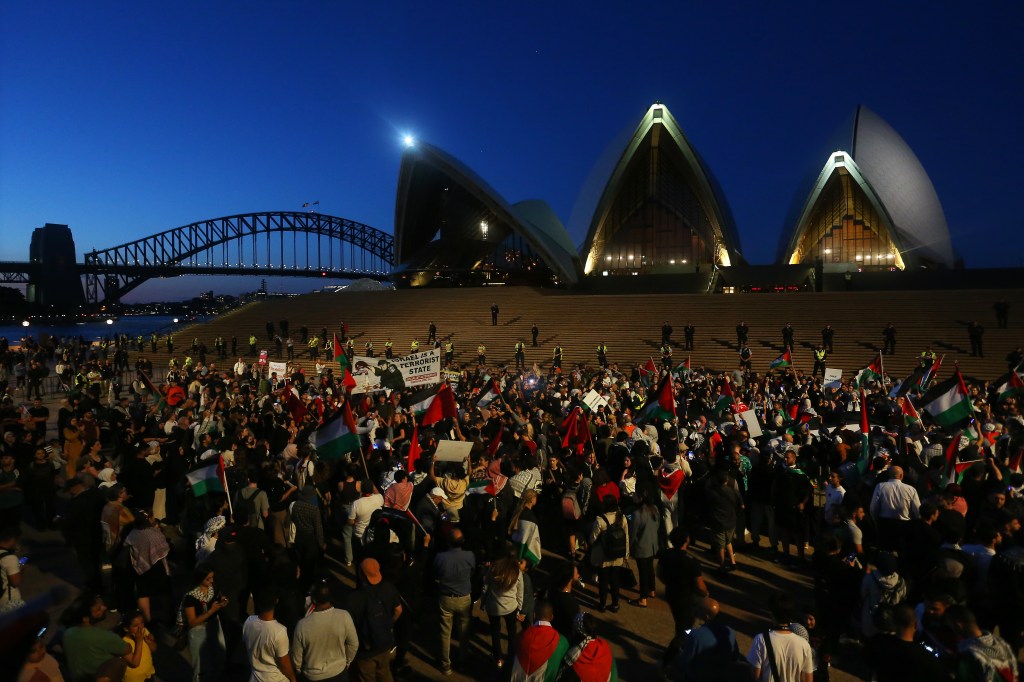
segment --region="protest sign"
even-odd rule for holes
[[[258,364],[262,366],[267,364],[268,358],[268,350],[260,350]]]
[[[842,369],[838,369],[826,368],[825,371],[823,381],[823,388],[832,388],[837,389],[841,387]]]
[[[438,442],[434,457],[435,461],[446,462],[454,462],[461,463],[469,457],[472,447],[472,443],[467,441],[455,441],[443,440]]]
[[[282,362],[272,361],[269,362],[268,371],[272,374],[276,373],[279,378],[284,378],[287,374],[287,362]]]
[[[352,390],[353,394],[372,392],[387,389],[400,390],[406,387],[426,386],[439,383],[441,379],[441,349],[431,349],[426,351],[389,359],[354,356],[351,373],[357,385]]]
[[[740,418],[745,422],[746,428],[751,438],[755,438],[760,437],[763,433],[761,428],[755,410],[748,410],[739,413]]]
[[[595,390],[592,390],[584,396],[583,401],[590,411],[594,411],[603,406],[608,404],[607,400],[603,397]]]

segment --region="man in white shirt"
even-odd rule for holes
[[[383,507],[384,500],[371,481],[367,479],[362,482],[360,486],[363,496],[353,502],[348,519],[348,524],[354,526],[353,535],[360,543],[374,511]]]
[[[315,610],[297,623],[292,641],[292,657],[295,668],[304,679],[313,682],[341,682],[351,662],[358,652],[359,642],[353,619],[347,611],[332,607],[330,587],[325,583],[318,583],[310,594]]]
[[[790,630],[791,615],[796,612],[792,600],[787,593],[776,593],[771,600],[771,608],[774,625],[766,632],[757,634],[753,639],[747,660],[754,670],[754,680],[758,682],[812,682],[814,671],[813,655],[809,643],[804,639]],[[770,642],[771,650],[766,643],[766,638]],[[778,671],[778,675],[774,674],[773,669]]]
[[[884,550],[901,551],[906,527],[910,520],[919,516],[920,500],[916,489],[902,482],[904,473],[901,467],[893,466],[889,468],[890,479],[877,485],[870,504],[870,513],[878,525],[880,544]]]
[[[243,625],[242,636],[251,670],[250,682],[296,682],[296,677],[289,654],[289,641],[286,627],[275,620],[274,611],[277,601],[277,595],[271,590],[264,590],[256,595],[254,603],[257,614],[249,617]]]
[[[247,366],[242,358],[238,358],[237,362],[234,366],[234,371],[236,378],[242,377],[246,374]]]
[[[843,486],[838,472],[834,471],[830,474],[825,493],[824,518],[827,523],[836,523],[836,511],[842,503],[846,492]]]

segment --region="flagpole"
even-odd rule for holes
[[[222,482],[224,486],[230,514],[234,522],[234,517],[232,500],[229,488],[223,457],[222,455],[218,455],[219,459],[218,472],[223,474]]]

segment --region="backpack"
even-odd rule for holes
[[[395,647],[392,614],[386,607],[379,594],[379,588],[368,588],[366,592],[366,599],[365,608],[359,634],[359,640],[360,648],[365,652],[376,652],[389,651]]]
[[[252,495],[246,497],[245,492],[246,488],[239,491],[235,505],[235,516],[239,518],[244,517],[251,522],[252,518],[257,514],[255,499],[259,492],[258,488]]]
[[[582,511],[575,490],[566,490],[561,497],[561,506],[563,519],[567,521],[578,521],[582,516]]]
[[[603,516],[607,525],[602,534],[601,541],[606,560],[616,560],[626,558],[628,547],[628,537],[626,532],[621,523],[622,517],[620,513],[617,512],[614,523],[608,523],[607,516]]]

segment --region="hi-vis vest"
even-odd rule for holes
[[[257,341],[255,335],[250,335],[249,340],[249,344],[251,345],[255,345]]]
[[[607,351],[607,346],[603,344],[597,347],[597,353],[600,355],[605,355]]]
[[[453,343],[449,341],[445,343],[445,351],[449,353],[453,351]]]
[[[553,350],[553,358],[559,358],[562,354],[562,349],[560,346],[556,346]]]
[[[824,349],[815,349],[815,356],[816,360],[820,362],[825,360],[826,352]]]
[[[410,345],[410,349],[414,352],[418,350],[419,348],[419,344],[417,340],[413,340]]]
[[[310,348],[317,348],[319,345],[320,341],[319,337],[314,336],[309,340],[308,344]]]
[[[663,356],[664,355],[668,356],[672,355],[672,350],[671,346],[667,345],[663,345],[661,348],[661,352]]]
[[[477,350],[479,355],[483,355],[486,353],[486,349],[485,345],[480,344],[482,345],[479,345]]]
[[[393,342],[389,340],[387,342],[386,340],[385,347],[387,349],[391,349],[393,346]]]
[[[524,343],[522,342],[517,342],[515,346],[516,353],[519,354],[523,353],[524,349]]]

